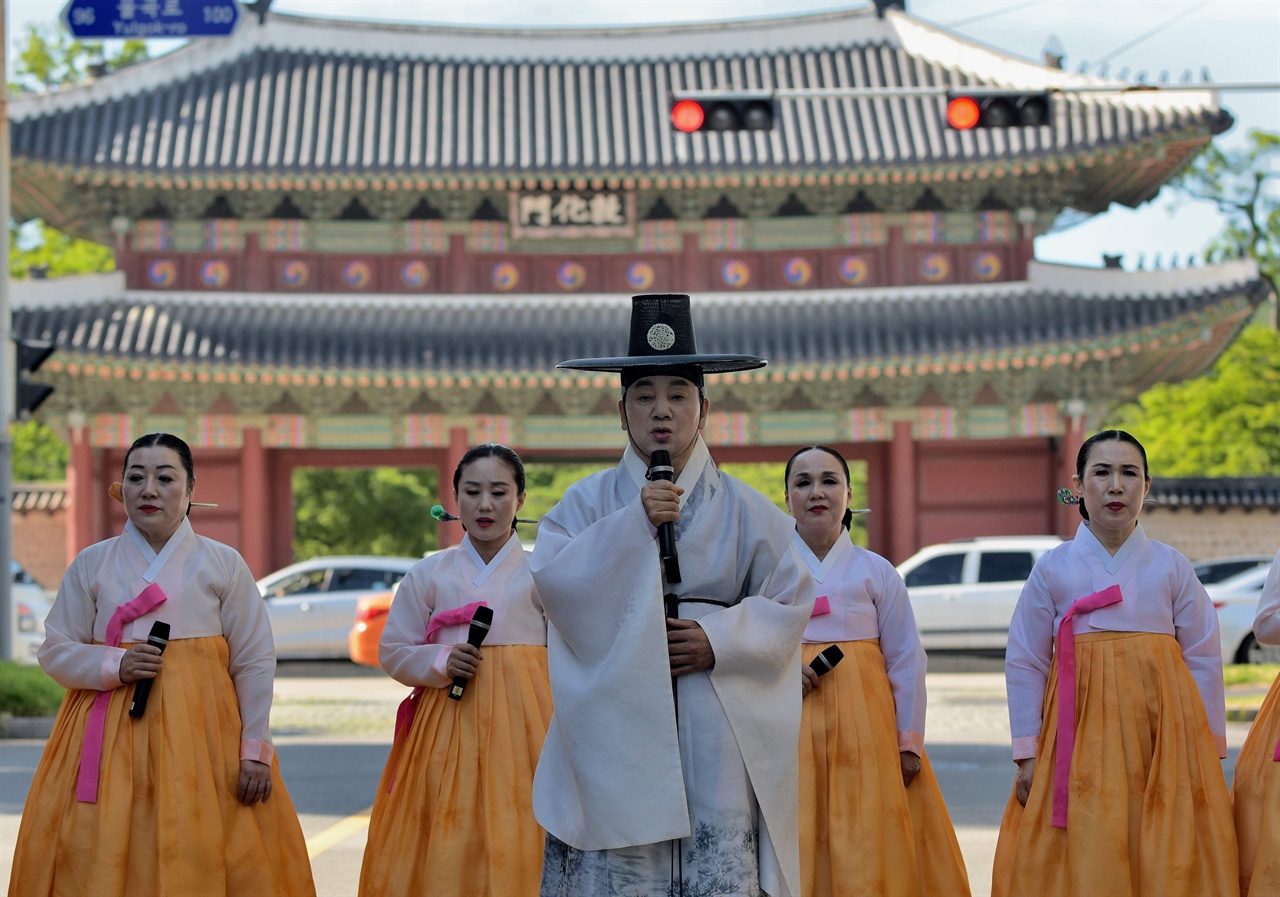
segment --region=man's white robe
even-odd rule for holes
[[[726,719],[759,808],[759,886],[774,895],[799,893],[797,753],[801,695],[799,645],[813,605],[813,582],[791,543],[793,521],[761,494],[716,469],[700,437],[676,484],[685,489],[675,533],[683,582],[666,587],[683,599],[704,599],[725,604],[681,603],[680,617],[698,620],[714,649],[715,668],[680,679],[705,678],[713,690],[681,686],[682,729],[677,731],[663,609],[664,584],[655,535],[639,498],[647,465],[630,446],[618,466],[575,483],[541,522],[530,566],[548,619],[548,654],[555,711],[534,780],[534,814],[548,832],[577,850],[594,851],[653,844],[691,836],[691,827],[680,748],[696,742],[697,700],[719,702],[705,713]]]

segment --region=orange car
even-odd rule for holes
[[[350,659],[359,664],[375,667],[380,667],[378,647],[395,590],[371,593],[358,598],[354,627],[349,631],[348,640]]]

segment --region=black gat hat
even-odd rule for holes
[[[628,352],[626,356],[574,359],[558,363],[557,368],[621,373],[624,386],[645,375],[666,373],[685,377],[701,384],[701,375],[749,370],[766,366],[767,360],[756,356],[733,354],[699,354],[696,348],[689,296],[684,294],[648,294],[633,297]]]

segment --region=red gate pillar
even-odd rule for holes
[[[890,508],[889,547],[888,559],[895,564],[902,562],[917,550],[918,509],[916,452],[910,421],[895,421],[890,449],[888,471]]]
[[[269,518],[269,511],[266,466],[266,451],[263,445],[261,428],[249,427],[242,431],[240,483],[240,552],[254,577],[261,577],[272,571],[269,559],[267,522]]]
[[[452,496],[453,474],[463,456],[470,447],[469,431],[463,427],[451,427],[449,433],[449,445],[444,464],[438,470],[439,493],[443,504],[450,513],[457,511],[453,502],[444,500],[446,496]],[[460,544],[464,531],[459,522],[438,522],[439,548],[451,547]]]
[[[1058,482],[1054,487],[1054,491],[1062,487],[1070,487],[1072,478],[1076,473],[1076,461],[1079,450],[1085,440],[1085,418],[1083,413],[1077,414],[1068,414],[1059,448]],[[1057,501],[1056,497],[1052,497],[1056,510],[1055,520],[1057,528],[1057,535],[1067,540],[1073,537],[1081,519],[1078,507],[1073,505],[1063,505]]]
[[[82,550],[97,541],[94,523],[95,515],[94,477],[95,469],[92,446],[90,445],[88,426],[80,425],[69,427],[70,451],[67,472],[67,488],[70,504],[66,537],[66,555],[68,563]]]

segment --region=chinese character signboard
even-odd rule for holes
[[[611,190],[566,190],[515,192],[510,193],[510,207],[512,234],[516,239],[566,237],[583,237],[634,236],[634,195],[628,192]]]

